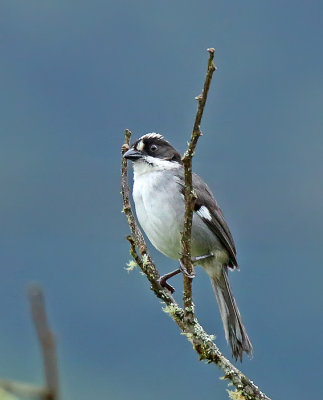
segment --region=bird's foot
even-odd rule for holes
[[[180,266],[179,270],[187,277],[191,279],[194,279],[195,278],[195,274],[194,271],[191,273],[188,272],[186,267],[185,266],[182,262],[183,261],[179,260]]]
[[[195,274],[194,272],[190,273],[189,274],[184,264],[179,259],[180,267],[180,268],[173,271],[162,276],[158,279],[158,281],[161,286],[166,288],[173,294],[175,291],[174,287],[170,285],[167,281],[169,279],[181,272],[186,276],[191,279],[195,279]],[[211,252],[210,254],[194,257],[192,257],[192,263],[194,263],[214,256]]]
[[[181,272],[181,269],[177,269],[173,271],[162,276],[158,279],[159,284],[163,287],[167,288],[171,293],[172,295],[175,291],[174,287],[167,283],[167,280]]]

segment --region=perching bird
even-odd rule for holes
[[[185,205],[184,196],[184,171],[180,154],[158,133],[149,133],[138,139],[124,155],[126,159],[133,161],[134,174],[133,195],[136,212],[139,222],[147,236],[156,249],[168,257],[178,260],[181,256],[181,233],[183,229]],[[231,344],[232,354],[236,360],[242,357],[243,352],[251,354],[252,346],[241,318],[240,313],[230,288],[228,277],[228,269],[233,269],[237,267],[236,252],[235,245],[230,231],[222,213],[211,191],[204,181],[197,175],[193,173],[193,188],[197,197],[194,209],[191,240],[191,252],[194,263],[202,266],[209,276],[215,293],[224,327],[226,339]],[[165,281],[175,273],[171,273],[162,277],[160,282],[166,287],[171,288]],[[181,266],[182,272],[187,273]]]

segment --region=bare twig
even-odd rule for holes
[[[46,312],[44,296],[40,287],[36,286],[29,287],[29,297],[32,317],[42,352],[44,370],[45,374],[46,384],[49,394],[47,397],[48,400],[59,400],[59,384],[57,363],[55,339],[53,334],[49,327]]]
[[[211,82],[213,74],[216,68],[213,62],[215,49],[212,48],[208,49],[209,56],[206,75],[202,93],[196,98],[199,101],[192,133],[188,148],[182,159],[184,167],[185,187],[184,200],[185,198],[185,206],[184,227],[181,240],[182,246],[182,255],[181,260],[190,276],[195,271],[191,259],[191,235],[193,214],[196,197],[193,189],[192,180],[192,160],[198,139],[202,134],[200,127],[202,117],[207,98],[208,92]],[[184,303],[185,317],[192,319],[194,318],[194,310],[192,292],[192,279],[188,276],[184,275],[184,294],[183,299]]]
[[[213,341],[213,337],[207,334],[199,323],[196,317],[190,319],[184,317],[184,311],[175,301],[167,289],[161,287],[157,280],[160,275],[150,256],[143,236],[137,224],[133,214],[129,197],[129,189],[127,176],[127,162],[123,158],[122,163],[122,183],[123,211],[126,215],[132,236],[127,236],[127,239],[130,243],[130,253],[137,263],[151,284],[151,287],[157,297],[165,303],[164,311],[168,313],[177,324],[183,333],[192,344],[200,359],[216,364],[224,373],[224,378],[230,380],[235,387],[237,392],[249,400],[270,400],[270,398],[260,391],[258,387],[221,354],[221,352]],[[125,130],[125,143],[121,149],[124,153],[129,146],[131,131]],[[136,249],[136,247],[139,251],[139,255]]]
[[[48,389],[40,387],[27,383],[9,380],[0,379],[0,388],[7,392],[19,397],[25,397],[34,399],[45,400],[50,399]]]

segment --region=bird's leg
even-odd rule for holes
[[[175,290],[171,285],[167,283],[167,280],[183,271],[179,268],[162,276],[158,279],[158,283],[159,282],[161,286],[167,288],[172,294],[176,291]]]
[[[179,259],[180,266],[181,267],[160,277],[158,280],[161,286],[167,288],[172,294],[176,291],[175,290],[171,285],[167,283],[167,280],[178,274],[182,272],[183,274],[192,279],[196,276],[194,272],[190,274],[188,273],[186,268],[183,263]],[[212,252],[210,254],[193,257],[192,258],[192,263],[196,263],[196,262],[210,258],[214,256]]]
[[[192,258],[192,263],[195,263],[199,261],[204,260],[215,256],[213,255],[215,254],[211,253],[209,254],[193,257]]]
[[[191,257],[191,261],[193,264],[199,261],[207,259],[212,257],[215,255],[212,253],[208,254],[194,257]],[[188,272],[186,268],[182,262],[180,258],[179,260],[180,266],[180,271],[186,276],[192,279],[195,277],[195,273],[193,271],[190,275]]]

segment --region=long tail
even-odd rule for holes
[[[219,306],[220,312],[224,327],[226,339],[232,349],[232,354],[236,361],[239,357],[242,362],[242,357],[243,351],[248,354],[252,354],[252,345],[250,341],[245,328],[238,308],[232,293],[230,287],[227,275],[227,267],[223,267],[220,276],[218,275],[211,277],[211,281],[217,300]]]

